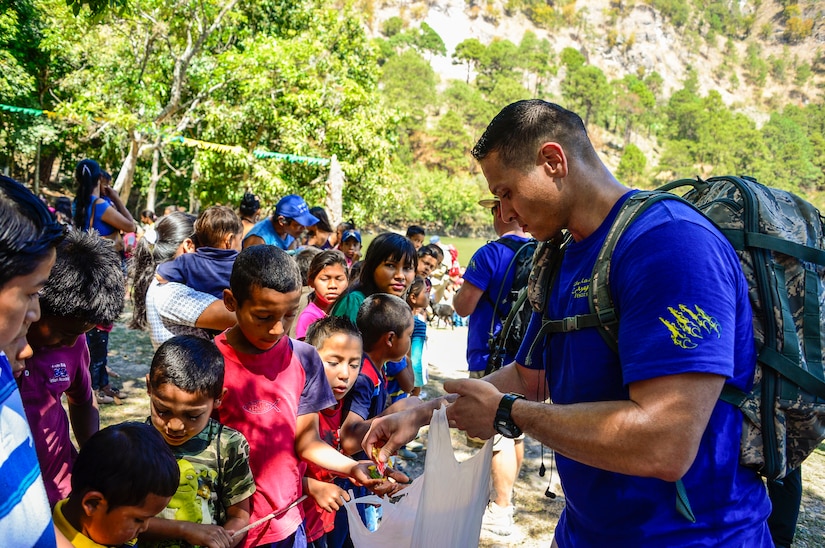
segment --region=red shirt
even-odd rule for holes
[[[226,334],[222,333],[215,338],[215,343],[225,358],[225,386],[227,394],[217,412],[219,421],[241,432],[250,444],[250,467],[257,487],[253,496],[251,522],[286,507],[302,495],[302,481],[305,465],[299,461],[294,449],[297,416],[317,412],[336,403],[325,376],[322,363],[315,349],[307,344],[284,337],[268,351],[258,354],[244,354],[236,352],[227,342]],[[295,532],[302,521],[300,505],[280,516],[270,520],[249,532],[244,546],[249,547],[276,542],[285,539]]]

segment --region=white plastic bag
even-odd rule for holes
[[[356,548],[372,548],[387,547],[398,548],[477,547],[484,509],[488,503],[491,486],[490,474],[493,442],[489,439],[479,453],[461,463],[456,460],[452,447],[445,406],[434,412],[429,431],[429,440],[424,473],[402,492],[405,496],[393,505],[387,499],[371,496],[345,502],[352,541]],[[383,516],[377,531],[370,532],[362,523],[355,507],[358,502],[373,502],[382,504]]]

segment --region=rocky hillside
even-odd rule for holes
[[[507,39],[517,44],[528,29],[549,40],[557,53],[566,47],[575,47],[610,78],[620,78],[627,73],[644,74],[656,71],[664,78],[665,96],[680,88],[690,67],[698,72],[701,94],[716,89],[728,105],[747,114],[759,123],[767,118],[769,112],[789,102],[805,103],[821,96],[821,86],[825,85],[825,74],[814,71],[805,84],[795,84],[795,67],[803,63],[813,65],[825,55],[825,9],[821,2],[801,2],[799,8],[803,17],[811,26],[809,36],[795,43],[786,41],[782,4],[774,0],[761,1],[739,0],[739,11],[752,22],[742,36],[716,36],[709,41],[707,26],[697,22],[697,14],[679,29],[647,3],[641,1],[589,0],[570,3],[575,12],[574,25],[549,31],[536,27],[523,13],[513,12],[509,15],[502,0],[478,3],[465,0],[431,0],[424,2],[412,2],[408,0],[383,0],[375,3],[370,31],[378,36],[382,22],[394,16],[400,16],[409,25],[428,24],[442,37],[449,55],[432,57],[432,65],[443,79],[465,79],[466,67],[452,64],[450,56],[459,42],[474,37],[485,43],[497,39]],[[767,63],[780,58],[788,67],[783,76],[768,75],[762,85],[755,85],[749,81],[744,65],[749,53],[749,45],[757,57]],[[564,2],[547,2],[559,6]]]

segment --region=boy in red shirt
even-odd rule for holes
[[[241,432],[248,440],[250,447],[250,467],[255,478],[256,491],[253,497],[251,523],[287,507],[302,495],[303,460],[317,464],[335,473],[351,477],[363,485],[376,486],[382,482],[370,478],[368,469],[372,462],[357,462],[343,455],[319,438],[318,413],[336,403],[324,373],[324,367],[317,352],[312,346],[285,336],[295,318],[300,299],[302,282],[297,265],[287,253],[269,245],[249,246],[239,254],[233,267],[229,290],[225,290],[224,301],[227,309],[236,313],[238,323],[214,339],[225,360],[225,386],[227,394],[217,412],[219,421]],[[280,548],[304,547],[306,543],[300,508],[296,506],[250,530],[244,547],[267,545]]]

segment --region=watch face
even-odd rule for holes
[[[513,423],[509,420],[505,419],[497,419],[494,426],[497,432],[503,436],[509,438],[515,438],[521,435],[521,430]]]

